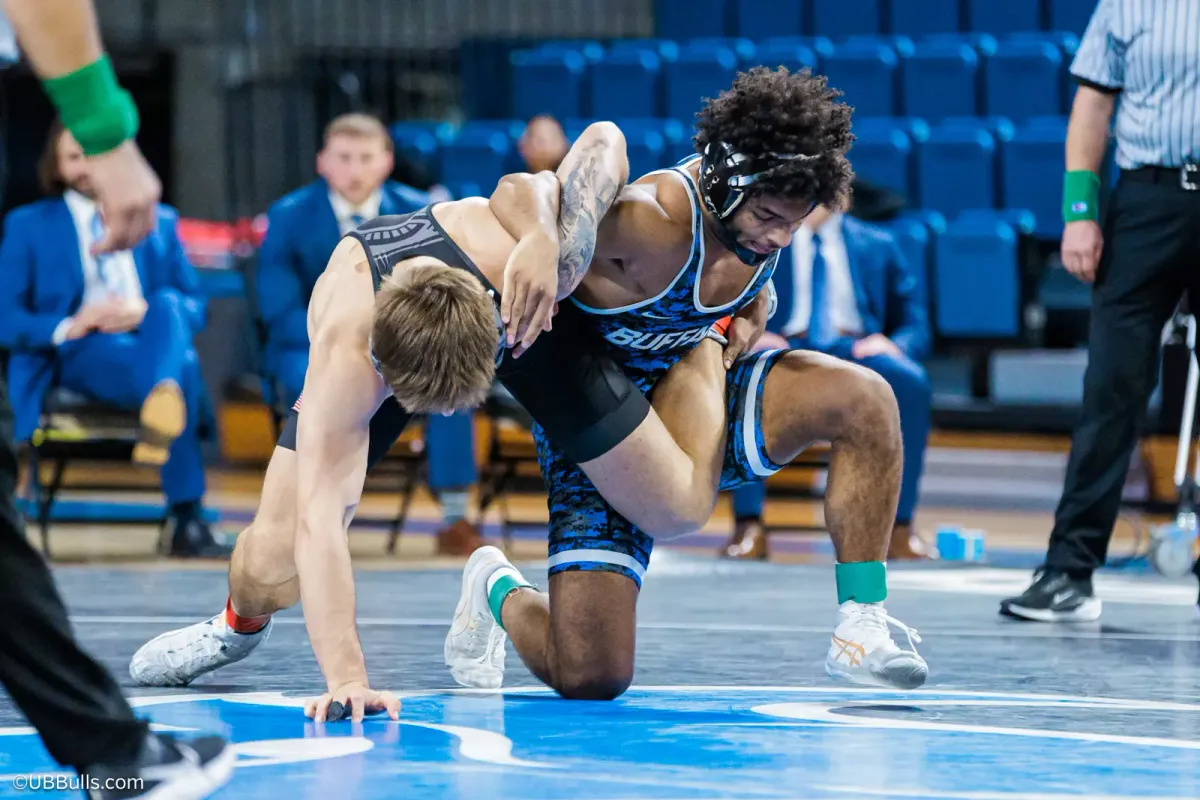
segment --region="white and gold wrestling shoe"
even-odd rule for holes
[[[485,546],[476,550],[469,558],[463,573],[461,595],[454,614],[451,627],[444,644],[444,661],[458,685],[470,688],[497,689],[502,685],[505,667],[505,646],[508,636],[493,615],[489,603],[489,592],[493,578],[506,573],[520,578],[520,574],[497,547]]]
[[[256,633],[238,633],[226,623],[226,611],[212,618],[197,624],[165,633],[149,641],[136,652],[130,661],[129,674],[138,685],[162,687],[186,686],[199,677],[207,673],[242,660],[267,639],[273,624],[273,619]]]
[[[862,685],[908,690],[917,688],[924,684],[928,676],[928,663],[916,652],[915,643],[922,641],[915,630],[908,627],[885,612],[882,603],[862,604],[848,600],[839,607],[839,623],[832,636],[830,649],[826,658],[826,671],[831,677]],[[900,629],[907,637],[909,649],[901,649],[891,638],[889,623]]]

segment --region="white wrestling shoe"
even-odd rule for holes
[[[505,644],[508,636],[494,618],[489,605],[489,578],[501,569],[507,568],[520,579],[519,574],[499,549],[491,546],[485,546],[476,550],[470,557],[463,571],[462,591],[444,646],[444,661],[458,685],[471,688],[498,689],[502,684],[505,666]]]
[[[199,677],[207,673],[242,660],[268,638],[274,620],[269,620],[264,628],[253,634],[238,633],[228,626],[223,611],[207,621],[165,633],[149,641],[134,654],[129,665],[130,676],[138,685],[162,687],[186,686]]]
[[[826,671],[831,677],[862,685],[908,690],[917,688],[924,684],[928,676],[928,667],[924,659],[916,652],[914,643],[921,641],[917,633],[886,613],[881,603],[867,604],[847,601],[838,608],[840,621],[832,636],[831,646],[826,658]],[[904,632],[910,649],[904,651],[891,640],[889,622]]]

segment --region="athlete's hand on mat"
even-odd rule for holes
[[[158,201],[161,195],[161,183],[133,141],[128,141],[113,150],[88,159],[89,177],[95,189],[104,222],[105,236],[91,248],[94,254],[128,250],[138,243],[155,227]]]
[[[897,356],[901,354],[899,347],[887,337],[882,334],[873,334],[853,342],[851,350],[852,356],[856,359],[863,359],[880,355],[888,355]]]
[[[1065,223],[1061,244],[1061,256],[1064,267],[1073,275],[1082,281],[1089,283],[1094,282],[1103,247],[1103,235],[1098,222],[1087,220],[1080,220]]]
[[[525,237],[518,242],[506,263],[502,291],[501,318],[505,326],[506,345],[514,350],[514,357],[518,357],[532,345],[540,333],[551,329],[551,320],[556,308],[558,281],[559,244],[554,238],[539,233]]]
[[[97,329],[106,333],[122,333],[131,331],[139,327],[147,311],[147,304],[144,299],[120,299],[112,301],[107,307],[105,314],[97,320]]]
[[[361,722],[365,715],[374,715],[386,712],[392,720],[399,721],[400,700],[390,692],[375,691],[360,683],[348,683],[317,698],[308,699],[305,705],[305,715],[316,722],[337,721],[346,717],[335,717],[329,712],[332,704],[337,711],[337,705],[350,710],[350,722]]]
[[[734,315],[726,334],[727,344],[724,350],[724,366],[729,369],[743,353],[750,352],[765,331],[769,307],[766,297],[762,293]]]

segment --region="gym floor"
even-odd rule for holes
[[[459,591],[459,564],[398,569],[395,562],[364,563],[358,574],[359,627],[374,684],[403,695],[402,719],[316,725],[304,718],[300,705],[323,686],[298,610],[281,614],[268,642],[249,659],[180,690],[128,690],[141,712],[165,730],[222,732],[238,743],[238,769],[221,798],[591,798],[1070,798],[1200,798],[1200,630],[1193,579],[1169,581],[1135,565],[1097,575],[1097,589],[1106,605],[1102,624],[1052,627],[998,617],[997,600],[1026,586],[1028,569],[928,563],[890,566],[889,613],[919,630],[932,675],[923,691],[904,693],[835,685],[822,670],[835,615],[835,591],[827,556],[813,555],[813,563],[732,563],[681,548],[658,549],[641,598],[636,686],[614,703],[566,702],[540,688],[510,650],[503,693],[456,691],[442,660],[442,643]],[[127,662],[134,649],[157,633],[211,616],[224,605],[227,578],[221,565],[164,564],[64,566],[56,571],[80,639],[128,685]],[[0,797],[20,797],[14,777],[58,770],[7,699],[0,699]],[[544,562],[520,562],[528,577],[544,584]]]

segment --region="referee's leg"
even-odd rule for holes
[[[1115,193],[1105,227],[1104,251],[1094,289],[1088,363],[1081,415],[1074,434],[1063,495],[1059,504],[1045,567],[1081,578],[1089,578],[1094,569],[1103,565],[1118,513],[1129,463],[1158,375],[1162,329],[1189,282],[1188,271],[1198,268],[1191,260],[1192,219],[1189,197],[1176,186],[1129,180],[1125,175]]]
[[[146,723],[137,719],[110,674],[79,648],[72,634],[67,615],[46,563],[27,541],[14,499],[18,463],[12,442],[12,419],[4,381],[0,378],[0,681],[41,737],[48,751],[60,763],[81,770],[95,765],[134,762],[147,735]]]

